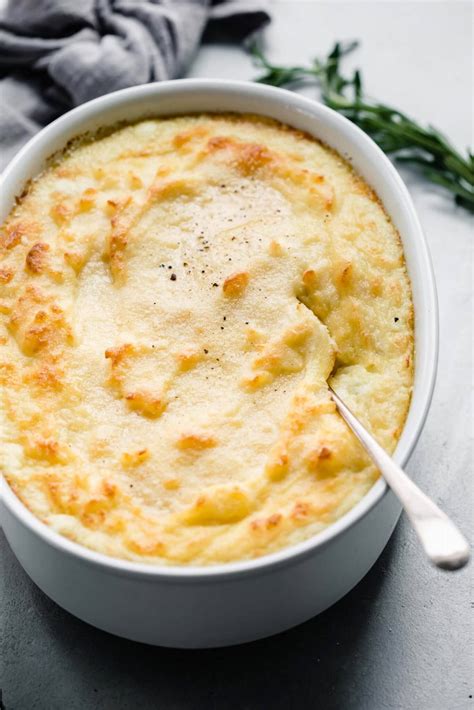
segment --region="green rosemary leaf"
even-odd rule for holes
[[[444,188],[452,194],[457,205],[474,213],[474,154],[468,150],[466,156],[462,155],[444,134],[431,125],[423,126],[394,107],[370,100],[365,96],[361,72],[357,69],[350,78],[345,76],[340,71],[341,60],[359,46],[357,41],[343,43],[338,41],[325,59],[315,58],[310,66],[274,66],[265,56],[257,42],[249,48],[256,65],[265,72],[255,81],[281,87],[293,87],[309,81],[320,87],[323,102],[352,121],[373,138],[386,153],[391,155],[398,161],[420,170],[427,180]]]

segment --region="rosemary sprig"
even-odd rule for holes
[[[395,108],[369,99],[365,96],[360,70],[355,71],[351,77],[345,77],[341,72],[341,59],[358,47],[358,42],[337,43],[325,60],[316,58],[310,66],[280,66],[272,64],[266,57],[257,42],[250,46],[250,50],[255,62],[264,72],[256,81],[262,83],[293,88],[309,81],[317,84],[321,89],[321,98],[326,105],[344,115],[371,136],[386,153],[394,156],[397,161],[414,166],[430,181],[450,191],[456,203],[474,213],[474,155],[468,151],[466,156],[462,155],[445,136],[432,126],[425,127]]]

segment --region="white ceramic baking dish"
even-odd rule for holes
[[[400,514],[400,506],[383,481],[379,480],[359,504],[329,528],[307,541],[255,560],[204,567],[155,567],[116,559],[91,551],[58,535],[31,514],[1,478],[0,521],[11,548],[30,577],[51,598],[74,615],[106,631],[135,640],[165,646],[191,648],[223,646],[253,640],[285,630],[318,614],[346,594],[369,570],[385,547]],[[78,107],[49,125],[26,145],[2,174],[0,216],[4,220],[28,180],[39,173],[50,155],[59,150],[74,136],[125,120],[130,121],[148,116],[220,111],[249,112],[269,116],[316,136],[344,156],[376,191],[400,233],[413,290],[416,334],[415,384],[409,414],[395,454],[396,461],[405,465],[422,429],[432,395],[437,361],[437,303],[433,273],[427,246],[408,191],[387,157],[364,133],[346,119],[318,103],[287,91],[250,83],[215,80],[180,80],[136,87],[110,94]]]

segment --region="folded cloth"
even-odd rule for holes
[[[241,41],[268,22],[270,17],[256,0],[11,0],[0,20],[0,170],[4,167],[23,144],[43,126],[70,108],[106,93],[134,85],[179,77],[186,69],[194,55],[202,38]]]

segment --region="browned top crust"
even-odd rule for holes
[[[144,121],[73,145],[32,183],[0,231],[0,372],[2,428],[1,465],[11,486],[33,513],[59,533],[105,554],[157,564],[205,564],[253,558],[305,539],[335,521],[366,493],[378,475],[336,412],[328,393],[327,377],[390,452],[400,435],[410,399],[413,373],[413,317],[410,288],[398,235],[373,192],[336,153],[308,136],[272,121],[250,116],[204,115]]]

